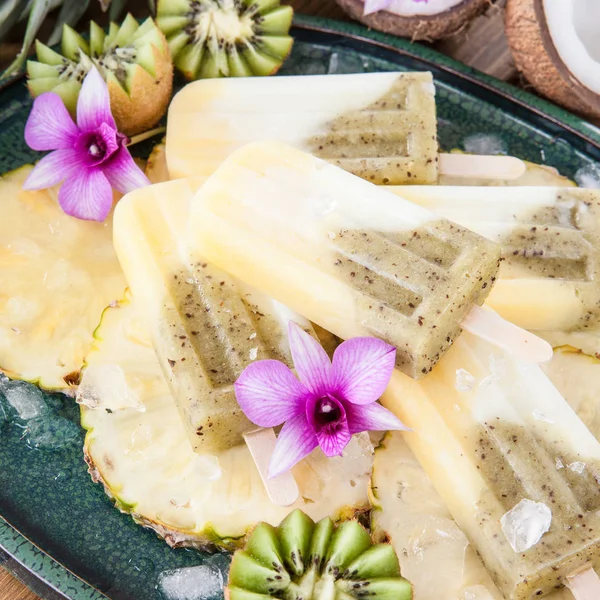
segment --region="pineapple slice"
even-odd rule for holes
[[[250,527],[261,520],[276,525],[293,509],[300,508],[316,521],[328,515],[335,519],[347,518],[369,507],[368,491],[373,455],[372,445],[367,435],[355,436],[342,458],[326,459],[318,450],[294,469],[294,474],[301,491],[301,498],[294,506],[286,508],[274,505],[269,500],[246,446],[238,446],[214,456],[193,453],[177,409],[152,348],[150,337],[130,299],[126,299],[105,311],[83,373],[78,400],[82,405],[82,425],[86,428],[85,455],[94,479],[103,483],[107,493],[115,499],[118,508],[131,514],[138,523],[153,529],[173,546],[236,548]]]
[[[170,181],[166,159],[165,145],[164,141],[155,146],[148,158],[145,172],[152,184]]]
[[[10,377],[36,383],[47,389],[66,390],[78,382],[80,369],[91,344],[93,330],[104,307],[121,296],[126,284],[112,245],[112,225],[110,219],[103,223],[77,220],[63,213],[57,202],[57,190],[23,191],[22,186],[32,167],[26,166],[0,177],[0,196],[2,200],[2,216],[0,223],[0,367]]]

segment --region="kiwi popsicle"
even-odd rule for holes
[[[343,339],[359,336],[376,336],[397,347],[397,367],[417,379],[430,371],[461,331],[461,323],[475,304],[482,304],[493,285],[498,270],[499,252],[497,245],[472,232],[392,194],[333,165],[288,146],[276,143],[255,143],[238,150],[208,179],[193,201],[191,222],[191,245],[214,264],[267,293]]]
[[[507,600],[533,600],[544,596],[565,584],[566,578],[590,566],[600,567],[600,445],[537,365],[518,361],[482,340],[465,332],[429,376],[418,383],[396,370],[381,402],[414,429],[403,437],[431,479],[457,522],[482,558],[489,572]]]
[[[388,187],[401,196],[456,222],[500,244],[502,249],[502,259],[499,278],[486,302],[507,319],[524,328],[538,330],[583,331],[598,330],[600,326],[600,191],[591,189],[544,187],[517,188],[422,186]]]
[[[144,310],[151,328],[156,352],[176,402],[193,448],[200,453],[218,452],[244,442],[243,435],[258,428],[247,420],[236,401],[233,384],[246,366],[257,360],[273,358],[292,366],[287,337],[288,321],[293,320],[312,333],[309,323],[280,304],[238,281],[202,259],[190,261],[183,233],[189,216],[189,203],[202,181],[191,179],[168,182],[136,190],[120,201],[115,212],[114,239],[116,250],[135,299]]]

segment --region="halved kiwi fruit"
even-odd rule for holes
[[[75,116],[77,100],[83,79],[92,66],[96,66],[108,84],[112,112],[121,133],[132,135],[148,129],[154,125],[165,112],[171,97],[173,72],[169,49],[165,37],[151,18],[147,19],[140,25],[133,16],[127,15],[121,26],[111,23],[108,34],[95,23],[91,21],[89,42],[67,25],[63,27],[62,55],[36,40],[37,61],[27,61],[28,88],[34,97],[46,92],[52,91],[60,95],[70,113]]]
[[[157,24],[167,38],[175,66],[190,80],[202,78],[251,76],[256,75],[263,76],[275,74],[291,50],[293,39],[288,35],[294,11],[290,6],[280,6],[280,0],[159,0],[157,7]]]
[[[356,521],[346,521],[336,526],[330,519],[326,518],[316,524],[300,510],[296,510],[287,517],[277,529],[265,523],[258,524],[250,535],[243,550],[238,551],[234,554],[225,595],[228,600],[267,600],[271,598],[286,600],[349,600],[367,598],[374,600],[412,600],[412,585],[401,576],[397,555],[390,544],[373,544],[367,531]]]

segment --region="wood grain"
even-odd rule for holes
[[[514,65],[504,35],[502,10],[505,0],[500,0],[487,14],[475,20],[469,29],[458,34],[451,39],[437,44],[437,49],[489,74],[505,80],[515,76]],[[298,13],[343,20],[350,20],[333,0],[286,0],[284,4],[290,4]],[[0,567],[0,600],[40,600],[37,596]]]

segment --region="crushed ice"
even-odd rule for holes
[[[225,556],[216,555],[208,559],[203,565],[164,571],[158,577],[157,589],[165,600],[215,600],[222,596],[222,591],[226,583],[227,573],[229,566],[229,561]]]
[[[461,368],[456,370],[456,376],[455,387],[457,391],[462,392],[467,392],[472,390],[474,386],[476,381],[474,376],[463,368]]]
[[[477,133],[465,137],[463,141],[463,146],[466,152],[481,155],[490,155],[507,154],[507,149],[503,140],[498,136],[490,134]]]
[[[515,552],[524,552],[537,544],[545,533],[550,529],[552,518],[552,514],[550,508],[544,504],[527,499],[523,499],[501,518],[502,529],[509,543]]]
[[[47,407],[40,390],[30,384],[20,381],[6,381],[2,387],[2,391],[7,402],[16,412],[21,420],[26,421],[39,417],[48,411]]]
[[[249,359],[253,361],[256,360],[256,359],[258,355],[258,347],[253,347],[255,348],[251,348],[249,352]]]
[[[568,468],[572,471],[579,474],[582,474],[585,469],[586,466],[584,462],[578,461],[574,461],[568,465]]]
[[[559,470],[565,468],[565,466],[561,459],[560,458],[556,458],[556,469]]]
[[[591,163],[580,168],[576,173],[574,177],[575,181],[579,187],[588,188],[600,188],[600,166],[595,163]]]

